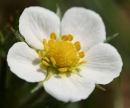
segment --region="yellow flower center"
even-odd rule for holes
[[[39,51],[38,53],[40,58],[42,59],[42,63],[46,66],[48,67],[49,66],[56,68],[59,72],[70,72],[76,69],[77,67],[78,66],[82,64],[86,63],[86,61],[81,61],[79,60],[85,56],[85,53],[82,51],[80,51],[81,47],[80,43],[81,42],[77,41],[74,43],[72,43],[73,37],[73,36],[69,34],[70,35],[64,35],[60,38],[57,39],[57,37],[55,33],[51,33],[50,38],[50,40],[43,39],[44,50],[43,51]]]
[[[50,50],[49,48],[48,54],[49,56],[54,58],[58,67],[65,67],[69,66],[76,61],[79,57],[78,58],[77,53],[73,44],[71,43],[70,43],[63,41],[60,41],[56,42],[54,44],[50,45]]]

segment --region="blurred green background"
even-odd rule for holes
[[[130,0],[0,0],[0,108],[130,108]],[[120,77],[114,79],[114,81],[107,85],[103,86],[107,91],[98,90],[100,89],[95,88],[94,92],[90,95],[88,99],[79,102],[73,103],[65,103],[58,101],[50,96],[45,92],[43,88],[40,89],[32,95],[30,92],[36,85],[36,83],[28,83],[14,75],[14,74],[10,72],[6,59],[7,53],[9,49],[15,42],[19,41],[14,35],[10,29],[11,26],[16,30],[18,30],[18,23],[19,17],[22,12],[26,7],[33,6],[41,6],[49,9],[56,12],[56,4],[58,4],[61,9],[62,13],[71,7],[78,6],[87,8],[99,13],[105,23],[107,35],[108,36],[112,35],[116,33],[120,33],[117,37],[110,41],[110,44],[117,48],[117,49],[121,55],[124,65]]]

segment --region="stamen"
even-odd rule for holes
[[[71,41],[73,40],[73,37],[70,33],[68,36],[68,40]]]
[[[80,59],[78,56],[75,60],[75,62],[78,62]]]
[[[67,41],[68,40],[68,36],[67,35],[63,35],[61,39],[64,41]]]
[[[86,61],[83,61],[79,62],[79,66],[80,65],[87,63]]]
[[[86,55],[85,54],[82,50],[82,52],[79,52],[79,57],[82,58]]]
[[[45,39],[43,39],[43,42],[44,48],[47,52],[48,51],[47,40]]]
[[[79,46],[80,44],[79,40],[78,42],[77,40],[74,44],[74,46]]]
[[[50,39],[56,40],[57,37],[55,33],[53,31],[50,35]]]
[[[78,56],[71,65],[71,66],[75,66],[73,65],[77,64],[80,59]]]
[[[80,42],[78,41],[74,43],[74,45],[77,51],[79,51],[81,48]]]
[[[76,50],[78,51],[82,48],[80,47],[82,46],[78,45],[74,47],[76,48]]]
[[[52,45],[54,42],[54,40],[49,40],[48,43],[50,45]]]
[[[68,71],[72,71],[76,68],[74,67],[70,67],[72,68],[68,68]]]
[[[44,50],[38,51],[39,58],[43,59],[42,60],[43,65],[47,67],[48,65],[50,68],[54,68],[58,71],[62,73],[67,72],[79,72],[75,70],[77,69],[77,65],[78,66],[86,63],[86,61],[81,61],[81,57],[82,59],[85,55],[85,52],[81,51],[79,52],[80,48],[81,50],[81,45],[79,41],[74,42],[76,43],[71,42],[73,39],[73,35],[69,34],[68,35],[64,35],[59,39],[57,39],[57,37],[55,33],[53,31],[50,35],[50,40],[43,39]]]
[[[50,66],[50,64],[43,60],[42,63],[47,66]]]
[[[50,59],[53,65],[57,64],[56,63],[55,59],[52,57]]]
[[[47,45],[45,45],[44,48],[47,52],[49,49]]]
[[[43,58],[48,62],[50,62],[50,60],[46,57]]]
[[[47,44],[47,40],[45,39],[43,39],[43,45],[46,46]]]
[[[40,51],[38,52],[39,58],[43,58],[43,54],[42,51]]]
[[[59,68],[58,70],[61,72],[66,72],[67,70],[67,68]]]

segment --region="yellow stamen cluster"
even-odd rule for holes
[[[44,51],[40,51],[38,52],[39,58],[43,59],[42,60],[42,63],[46,66],[51,66],[55,68],[60,72],[65,72],[70,71],[70,72],[76,69],[76,67],[82,64],[86,63],[86,61],[81,61],[79,60],[85,56],[85,53],[83,51],[79,52],[81,48],[81,45],[79,41],[78,41],[74,43],[72,43],[73,37],[71,34],[67,35],[63,35],[60,39],[57,39],[57,37],[55,33],[51,33],[50,36],[50,40],[43,39]]]

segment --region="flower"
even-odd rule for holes
[[[106,38],[105,26],[100,16],[96,13],[90,10],[84,8],[76,7],[70,8],[64,15],[61,22],[58,16],[53,12],[47,9],[40,7],[30,7],[25,9],[20,17],[19,24],[19,31],[24,37],[27,43],[23,42],[18,42],[13,45],[10,49],[8,53],[7,60],[11,70],[14,74],[28,82],[42,82],[45,89],[47,93],[48,93],[57,99],[66,102],[70,101],[75,102],[88,97],[94,89],[96,84],[107,84],[111,82],[114,78],[118,77],[121,71],[122,66],[122,62],[121,58],[119,54],[115,48],[109,44],[103,43]]]

